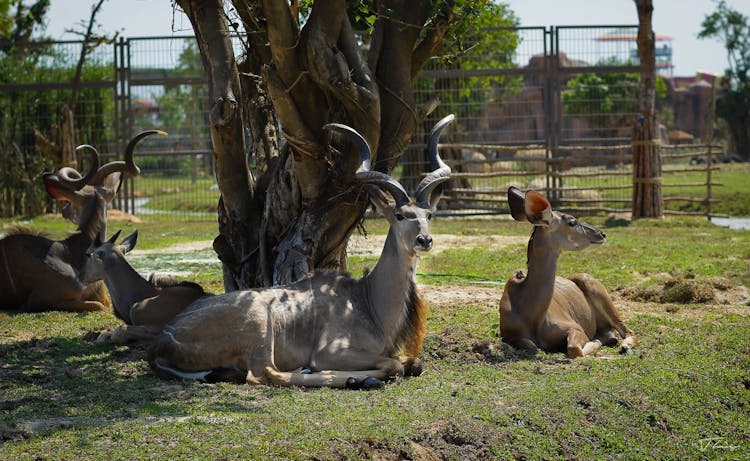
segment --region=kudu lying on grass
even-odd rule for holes
[[[64,240],[51,240],[38,234],[15,232],[0,239],[0,308],[27,311],[41,311],[55,309],[73,311],[86,311],[103,310],[105,307],[100,300],[91,300],[86,286],[81,279],[81,272],[86,259],[86,253],[96,238],[106,234],[106,207],[115,195],[123,174],[136,175],[140,172],[133,161],[133,151],[139,141],[150,134],[164,134],[158,131],[148,131],[139,134],[128,143],[125,154],[125,160],[111,162],[99,168],[99,156],[97,150],[87,145],[79,146],[78,150],[87,150],[93,162],[86,175],[82,176],[73,168],[65,167],[54,173],[45,174],[43,180],[48,193],[54,198],[68,202],[62,211],[63,216],[79,225],[76,231]]]
[[[508,201],[514,220],[533,223],[534,229],[528,245],[526,276],[519,270],[506,284],[500,304],[500,332],[503,341],[514,347],[529,350],[540,348],[546,351],[566,350],[569,357],[587,356],[596,352],[602,344],[613,346],[620,342],[621,352],[630,352],[635,343],[633,333],[626,327],[602,283],[587,274],[576,274],[568,278],[556,277],[557,260],[563,250],[582,250],[590,246],[597,246],[605,243],[605,234],[570,215],[554,211],[545,197],[532,190],[525,193],[512,186],[508,191]]]
[[[136,247],[138,232],[134,232],[123,240],[119,246],[115,243],[120,234],[119,230],[106,242],[97,239],[94,249],[89,253],[83,272],[83,280],[88,283],[103,279],[112,299],[115,315],[126,323],[109,333],[110,339],[113,343],[122,344],[135,340],[152,339],[159,334],[167,323],[194,301],[207,295],[200,285],[190,282],[182,282],[158,286],[142,278],[123,256]]]
[[[325,127],[356,137],[363,160],[355,178],[365,187],[377,209],[388,219],[390,227],[380,259],[373,270],[359,280],[321,271],[288,286],[232,292],[198,300],[170,322],[149,349],[149,362],[155,373],[161,376],[212,380],[223,374],[239,375],[249,384],[273,384],[282,386],[339,387],[379,387],[384,379],[405,374],[414,375],[421,373],[421,363],[418,358],[424,335],[426,308],[417,291],[415,273],[418,253],[429,251],[433,245],[428,224],[440,195],[434,188],[450,178],[450,168],[441,161],[437,149],[438,134],[454,117],[449,115],[433,128],[430,144],[431,161],[438,168],[426,176],[418,186],[413,201],[399,182],[386,174],[370,170],[370,151],[366,141],[351,128],[334,124]],[[389,195],[396,203],[389,203]]]

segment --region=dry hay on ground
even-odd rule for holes
[[[657,303],[700,304],[710,303],[715,304],[739,304],[750,305],[750,290],[742,285],[735,285],[728,279],[721,277],[698,277],[693,274],[689,274],[675,277],[668,274],[658,274],[634,286],[624,287],[617,290],[623,298],[634,301]],[[650,282],[654,280],[660,281],[656,284]]]

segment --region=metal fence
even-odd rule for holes
[[[631,184],[630,127],[635,116],[638,67],[627,61],[636,42],[599,40],[613,30],[636,32],[636,26],[608,26],[495,29],[489,34],[495,41],[480,46],[466,45],[464,52],[448,58],[433,58],[415,84],[419,105],[437,97],[442,103],[416,136],[395,173],[407,185],[417,182],[424,171],[424,134],[441,115],[455,113],[459,122],[444,134],[442,153],[455,172],[444,199],[445,214],[506,213],[505,191],[510,184],[544,191],[556,206],[586,212],[630,210]],[[214,181],[213,162],[208,125],[208,99],[206,81],[193,36],[121,39],[110,47],[100,47],[88,62],[81,87],[84,95],[76,109],[76,139],[95,145],[111,158],[118,157],[128,139],[136,132],[156,127],[169,132],[166,138],[150,137],[139,147],[138,162],[143,174],[123,187],[117,206],[135,214],[169,213],[180,219],[214,219],[219,193]],[[58,104],[72,89],[62,73],[52,73],[50,79],[19,73],[14,81],[0,84],[0,107],[22,97],[31,102],[25,111],[11,115],[15,129],[8,135],[20,151],[35,150],[32,128],[51,130]],[[665,176],[705,174],[710,178],[711,162],[691,165],[691,159],[718,154],[703,147],[691,147],[689,153],[673,154],[664,149]],[[50,50],[45,66],[69,68],[82,44],[77,42],[44,43]],[[705,213],[710,204],[710,181],[702,189],[693,184],[676,197],[704,205],[689,210]],[[665,204],[667,211],[685,210],[684,202],[669,196]],[[679,176],[665,181],[665,185],[685,182]],[[60,91],[56,99],[49,95]]]

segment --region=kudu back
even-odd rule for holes
[[[591,355],[603,344],[612,346],[620,344],[622,352],[630,352],[635,343],[635,337],[622,320],[603,284],[590,275],[581,273],[565,278],[556,276],[557,261],[562,251],[579,250],[604,244],[605,234],[588,224],[579,221],[572,215],[553,211],[548,200],[536,191],[530,190],[525,193],[512,186],[508,191],[508,200],[512,216],[516,221],[533,223],[534,229],[528,245],[527,274],[519,271],[507,281],[500,303],[500,333],[503,341],[514,347],[529,350],[540,348],[546,351],[566,351],[569,356],[576,357]]]
[[[88,254],[83,273],[83,281],[89,283],[99,280],[103,280],[111,296],[115,314],[126,324],[118,327],[108,335],[113,343],[122,344],[132,341],[152,339],[162,331],[163,327],[190,304],[200,298],[208,295],[201,286],[191,282],[185,282],[156,285],[145,279],[132,267],[124,256],[136,246],[138,235],[137,230],[128,236],[118,245],[116,241],[121,231],[116,232],[108,241],[102,242],[97,238],[92,251]]]
[[[415,282],[417,255],[433,247],[428,225],[440,195],[437,186],[450,178],[450,169],[439,157],[437,147],[439,133],[454,118],[450,115],[439,122],[432,131],[430,147],[434,170],[425,177],[411,198],[400,183],[389,175],[370,170],[370,149],[364,138],[351,128],[336,123],[324,127],[352,137],[358,144],[362,161],[355,179],[364,187],[378,211],[388,220],[390,227],[380,259],[374,268],[361,279],[321,272],[287,286],[232,292],[198,300],[170,322],[149,349],[149,362],[155,373],[161,376],[212,380],[213,375],[230,370],[249,384],[273,384],[282,386],[343,387],[375,382],[397,375],[415,375],[421,373],[420,351],[425,329],[426,306],[420,297]]]
[[[12,233],[0,239],[0,308],[27,311],[59,310],[80,311],[104,310],[106,306],[99,300],[88,299],[90,290],[82,280],[81,274],[86,258],[86,252],[97,237],[103,237],[106,232],[106,207],[115,195],[123,174],[137,175],[139,171],[133,160],[133,150],[141,139],[152,134],[165,134],[162,132],[153,130],[141,133],[131,140],[126,148],[124,161],[115,161],[99,167],[99,154],[92,146],[82,145],[76,149],[88,151],[91,158],[91,167],[85,176],[70,167],[61,168],[58,172],[44,174],[43,179],[47,191],[53,198],[67,202],[62,211],[64,217],[78,225],[77,230],[64,240],[53,240],[31,233]]]

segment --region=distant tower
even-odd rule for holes
[[[602,50],[601,55],[608,55],[620,62],[629,62],[637,65],[639,62],[637,47],[637,27],[623,27],[613,29],[603,35],[595,38],[595,40],[605,46],[607,50]],[[673,77],[672,51],[672,37],[660,34],[655,34],[655,55],[657,71],[665,77]]]

